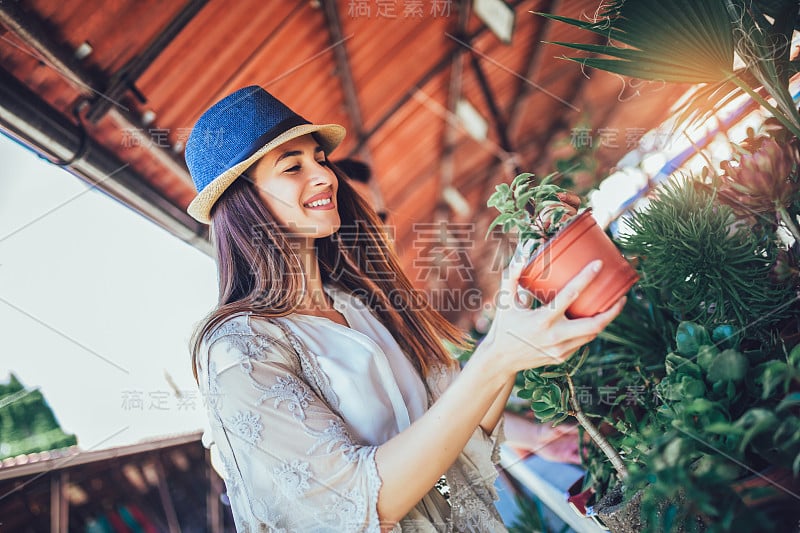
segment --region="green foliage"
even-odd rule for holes
[[[575,375],[585,362],[589,353],[589,348],[583,350],[579,356],[571,358],[559,365],[536,368],[523,371],[524,381],[522,389],[517,393],[518,397],[530,400],[532,409],[537,419],[543,422],[552,422],[554,426],[562,422],[573,413],[569,404],[571,393],[568,387],[566,377]]]
[[[642,511],[649,531],[788,530],[797,526],[798,510],[776,504],[768,514],[745,506],[742,498],[755,497],[770,489],[736,489],[739,479],[765,467],[783,467],[800,476],[800,311],[796,292],[800,285],[800,243],[788,248],[777,240],[777,224],[752,222],[718,201],[719,184],[687,180],[664,188],[647,209],[630,218],[631,235],[623,242],[625,250],[638,256],[642,281],[621,314],[593,344],[578,373],[573,367],[527,371],[521,396],[529,398],[540,419],[557,423],[570,413],[572,394],[579,396],[585,414],[598,424],[628,466],[627,496],[642,490]],[[798,21],[797,0],[712,0],[708,1],[614,0],[602,4],[594,21],[541,14],[607,39],[605,44],[557,43],[592,55],[572,58],[583,65],[641,79],[702,85],[682,108],[676,122],[704,119],[743,93],[750,95],[796,137],[800,137],[800,115],[788,90],[789,78],[800,71],[800,60],[790,61],[790,43]],[[595,444],[583,446],[588,484],[603,494],[614,481],[614,472]],[[779,204],[778,219],[797,236],[796,216],[800,211],[799,195]],[[781,181],[785,174],[759,164],[753,183]],[[615,389],[617,396],[602,401],[602,389]],[[734,70],[735,54],[744,66]],[[574,389],[567,386],[567,375],[576,383]]]
[[[663,187],[645,210],[635,213],[626,221],[631,233],[619,240],[625,252],[641,256],[642,285],[659,290],[661,303],[679,319],[694,321],[706,326],[728,324],[738,329],[749,327],[754,321],[762,328],[787,316],[789,304],[796,298],[792,288],[776,284],[769,275],[779,249],[770,238],[736,222],[736,218],[731,208],[716,201],[714,192],[691,179],[687,178]]]
[[[642,509],[649,523],[664,526],[664,502],[669,502],[671,524],[693,530],[698,517],[702,517],[706,531],[728,531],[734,522],[739,527],[762,525],[768,517],[741,505],[741,496],[734,489],[734,481],[751,473],[743,465],[774,465],[789,468],[800,466],[800,422],[796,408],[800,400],[792,388],[800,385],[800,347],[780,358],[751,367],[750,361],[762,359],[764,354],[742,353],[728,326],[720,325],[711,332],[697,323],[683,322],[677,327],[675,351],[666,356],[666,374],[656,387],[661,402],[654,425],[650,426],[650,452],[639,457],[641,462],[632,469],[627,488],[630,494],[643,490]]]
[[[515,496],[515,501],[519,510],[519,514],[515,517],[514,521],[509,528],[509,533],[539,533],[547,530],[540,506],[539,500],[531,499],[519,494]]]
[[[40,391],[36,390],[26,391],[13,373],[8,385],[0,385],[0,459],[13,456],[65,447],[77,444],[76,436],[64,433]]]
[[[533,185],[534,174],[524,173],[515,177],[510,184],[499,184],[487,202],[487,207],[495,207],[500,213],[490,224],[487,233],[487,237],[495,227],[500,226],[503,232],[517,231],[520,242],[530,241],[541,244],[557,233],[569,219],[570,207],[558,197],[569,192],[553,183],[555,174],[545,176],[539,185]],[[535,251],[535,246],[530,251]]]
[[[597,58],[569,58],[587,66],[637,78],[682,83],[719,82],[732,68],[734,57],[734,40],[727,11],[723,2],[682,0],[670,2],[616,0],[606,3],[597,21],[578,20],[544,13],[538,14],[590,31],[608,39],[609,44],[597,45],[558,42],[554,44],[588,52],[610,56],[613,60]],[[611,42],[623,43],[631,48],[614,47]],[[688,38],[675,39],[676,33]]]
[[[639,79],[673,83],[706,84],[686,104],[680,118],[703,120],[736,97],[745,92],[755,99],[796,135],[800,135],[800,117],[788,89],[789,77],[798,70],[795,62],[790,62],[791,38],[797,19],[797,2],[790,0],[758,1],[742,0],[675,0],[668,2],[657,0],[616,0],[603,4],[595,20],[574,19],[545,13],[539,15],[571,25],[605,38],[606,44],[588,44],[565,42],[552,43],[573,49],[607,57],[575,57],[567,58],[583,65]],[[776,102],[774,107],[755,92],[762,86]],[[736,70],[733,66],[735,52],[742,60],[745,66]]]
[[[569,391],[562,381],[567,372],[572,372],[584,411],[604,432],[607,440],[622,457],[629,472],[626,485],[628,499],[638,490],[642,492],[641,509],[649,531],[729,531],[736,527],[758,529],[767,524],[783,527],[779,520],[797,513],[779,505],[770,514],[745,507],[741,499],[769,489],[736,490],[738,480],[766,466],[788,468],[800,475],[800,347],[796,346],[800,322],[793,284],[776,282],[770,274],[780,249],[772,227],[748,228],[725,206],[718,203],[713,187],[686,180],[666,187],[647,209],[633,215],[623,248],[637,256],[643,281],[635,288],[620,316],[591,345],[590,353],[577,372],[572,367],[527,371],[524,395],[532,400],[538,418],[557,423],[569,412]],[[587,469],[585,484],[602,494],[616,484],[615,471],[594,443],[584,443],[581,449]],[[617,396],[603,398],[603,390],[613,390]]]

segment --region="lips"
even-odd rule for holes
[[[309,198],[302,204],[304,208],[317,210],[326,210],[333,209],[334,205],[332,199],[332,191],[326,191],[328,192],[319,193]]]

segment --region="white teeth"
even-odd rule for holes
[[[310,207],[316,207],[324,205],[330,204],[332,199],[328,198],[326,199],[319,200],[306,204],[306,205]]]

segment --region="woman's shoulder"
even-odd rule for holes
[[[205,333],[203,340],[207,347],[209,347],[219,340],[227,336],[241,336],[254,334],[249,324],[249,313],[244,312],[240,312],[227,317]]]
[[[263,355],[266,349],[274,353],[291,353],[291,346],[286,329],[275,319],[258,316],[249,311],[234,314],[226,318],[206,334],[204,338],[204,344],[208,350],[217,345],[225,345],[236,350],[247,356]]]
[[[248,311],[229,316],[204,335],[201,350],[198,354],[198,372],[207,370],[216,374],[237,366],[247,369],[251,368],[254,362],[277,364],[292,372],[299,372],[301,368],[296,351],[277,320],[257,316]]]

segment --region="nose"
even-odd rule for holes
[[[331,185],[336,182],[336,177],[332,170],[329,166],[321,164],[315,160],[314,163],[314,169],[311,176],[312,185],[317,186],[326,186]]]

